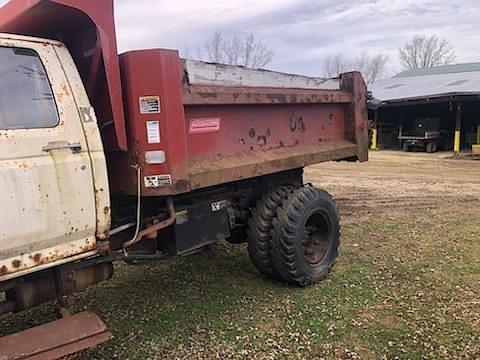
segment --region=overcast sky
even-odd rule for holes
[[[174,0],[115,0],[119,50],[124,51],[134,49],[158,47],[173,48],[183,50],[187,48],[192,56],[196,55],[196,47],[218,30],[228,35],[245,35],[252,33],[270,46],[276,53],[273,61],[268,67],[276,70],[313,75],[322,75],[323,59],[329,54],[343,53],[347,57],[354,58],[366,50],[372,55],[381,52],[390,55],[390,68],[392,73],[401,69],[398,60],[398,47],[415,34],[436,34],[449,40],[456,50],[458,62],[480,61],[480,0],[451,1],[447,0]],[[0,0],[0,5],[7,2]]]

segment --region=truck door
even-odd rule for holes
[[[12,277],[47,266],[91,254],[95,246],[95,227],[96,221],[94,188],[91,163],[81,120],[71,89],[55,51],[56,43],[10,39],[2,39],[0,35],[0,280]]]

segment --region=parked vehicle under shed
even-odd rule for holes
[[[452,150],[457,154],[463,151],[470,151],[475,144],[480,144],[480,63],[463,64],[442,66],[426,69],[409,70],[401,73],[390,79],[377,81],[371,86],[372,98],[369,102],[369,117],[376,136],[375,142],[379,148],[385,148],[410,150],[415,148],[430,152],[434,150]]]

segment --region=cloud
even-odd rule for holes
[[[202,43],[215,31],[241,35],[253,33],[277,52],[269,67],[282,71],[312,75],[321,75],[323,61],[327,55],[342,52],[346,57],[355,58],[365,50],[372,54],[379,52],[389,54],[391,71],[400,70],[397,49],[416,33],[437,35],[448,39],[455,48],[458,62],[480,61],[479,43],[480,39],[480,3],[476,0],[465,0],[458,2],[446,0],[230,0],[115,0],[119,49],[123,51],[135,49],[161,47],[183,49],[188,46],[191,50]],[[0,4],[7,2],[0,0]]]
[[[242,32],[236,24],[241,24],[244,20],[266,15],[274,10],[279,11],[294,6],[299,0],[265,0],[261,1],[251,0],[233,1],[213,0],[187,1],[121,0],[116,2],[116,17],[119,39],[119,49],[124,50],[146,47],[168,47],[181,48],[187,45],[194,46],[198,43],[204,42],[207,37],[216,30],[220,29],[229,33]]]

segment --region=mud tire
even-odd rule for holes
[[[248,246],[247,247],[250,258],[254,266],[261,273],[273,277],[279,277],[273,266],[272,254],[271,250],[272,246],[272,221],[277,215],[277,210],[285,199],[295,190],[295,186],[280,186],[270,191],[257,201],[255,208],[252,209],[252,213],[248,222],[247,237]]]
[[[307,286],[315,283],[326,277],[335,263],[340,242],[340,226],[339,215],[334,200],[326,191],[307,185],[292,192],[283,201],[281,206],[277,211],[277,217],[273,218],[272,245],[272,251],[274,268],[281,278],[290,283],[299,286]]]

